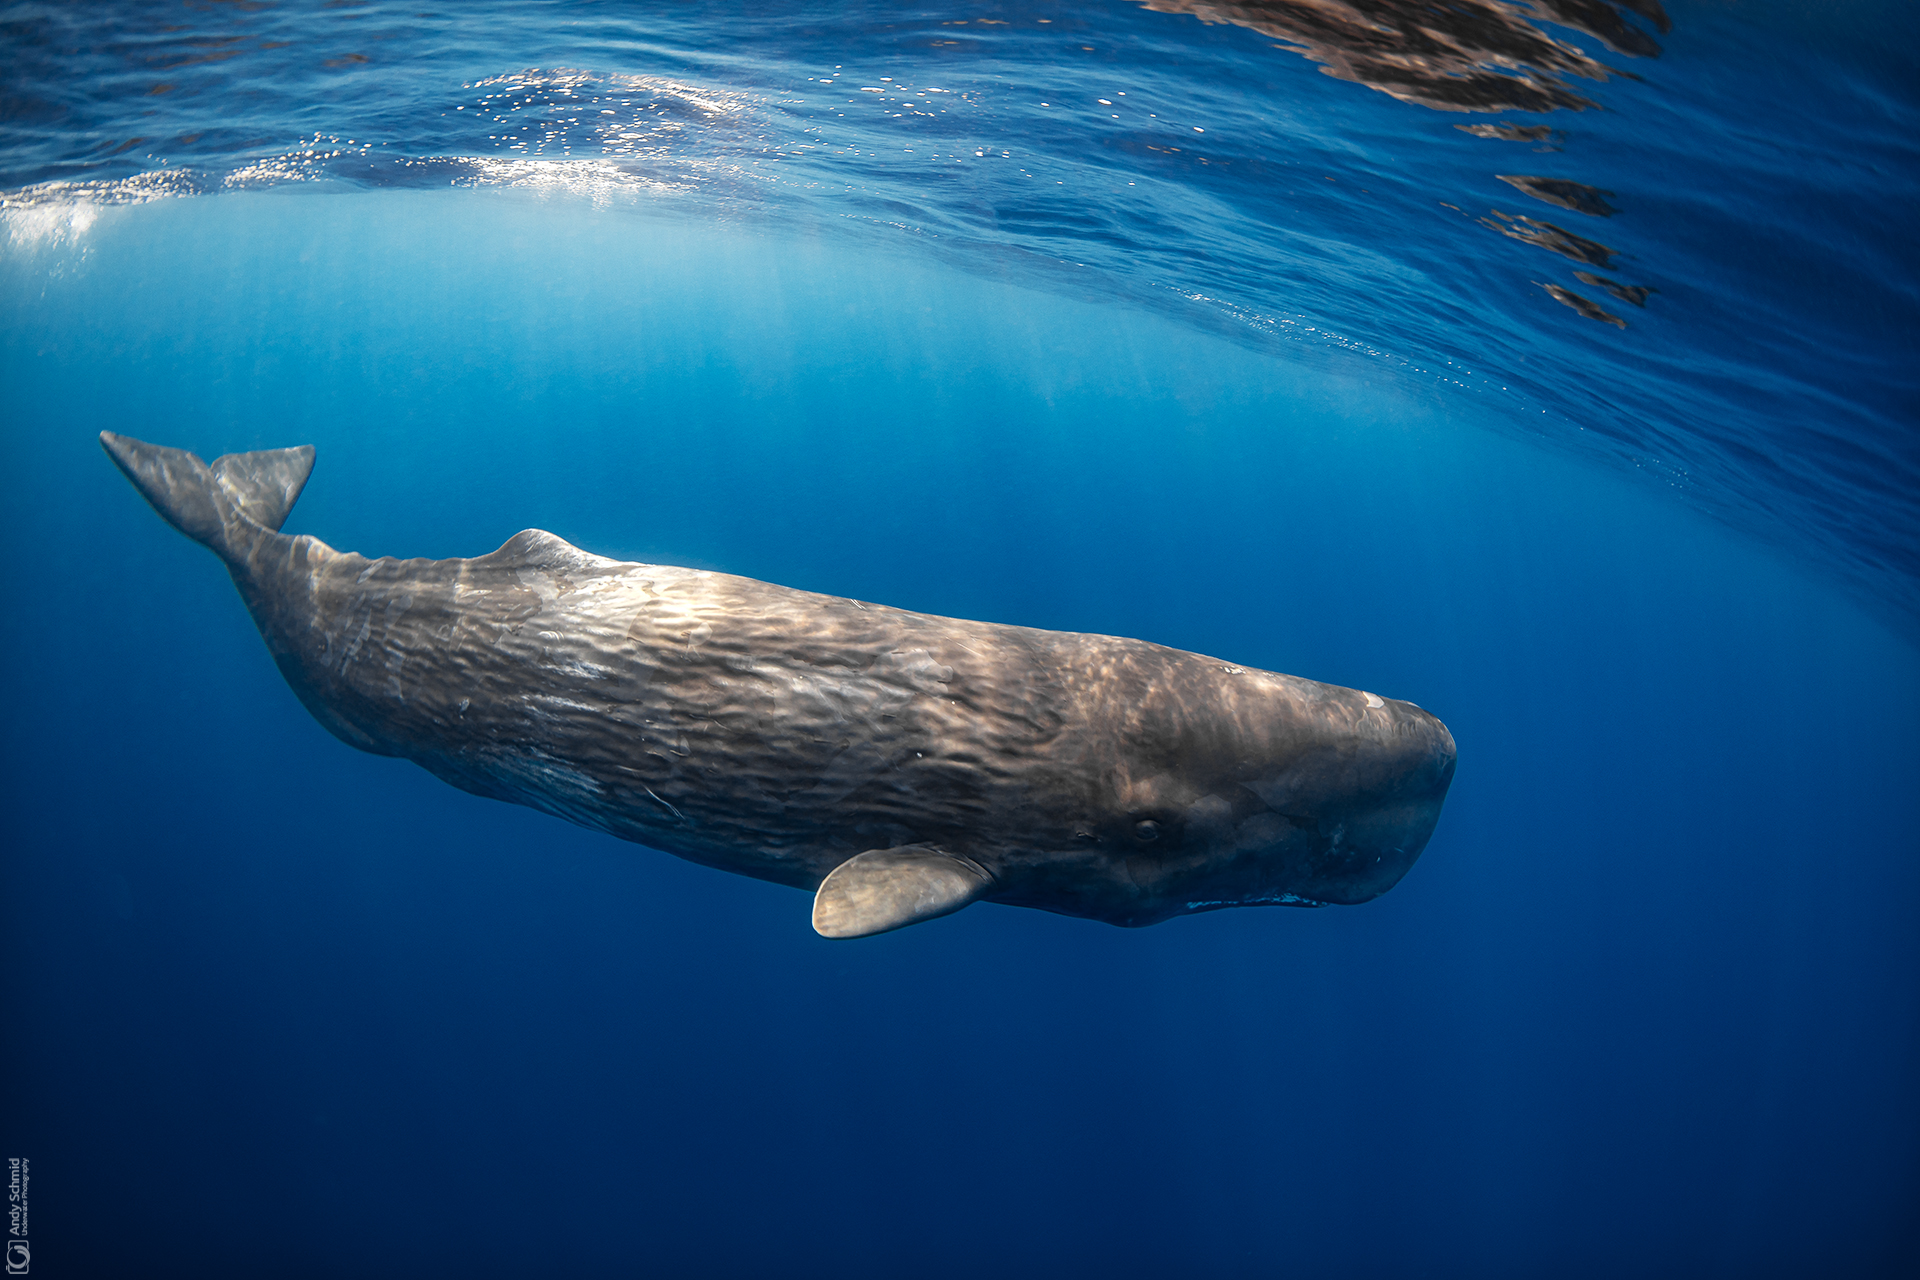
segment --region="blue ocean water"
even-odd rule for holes
[[[1369,0],[1363,38],[1328,5],[523,4],[451,8],[249,3],[1,8],[3,531],[16,580],[0,645],[6,789],[2,1156],[31,1159],[34,1275],[331,1275],[1900,1276],[1920,1265],[1920,934],[1915,374],[1913,20],[1899,7],[1455,5],[1452,20]],[[1435,840],[1400,887],[1360,908],[1224,911],[1136,931],[992,905],[860,943],[816,938],[804,897],[471,796],[330,738],[287,690],[218,562],[158,521],[98,451],[100,429],[214,454],[312,442],[320,463],[287,527],[366,554],[474,556],[533,526],[618,558],[692,565],[941,614],[1131,636],[1416,701],[1448,722],[1462,762]]]

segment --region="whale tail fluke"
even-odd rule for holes
[[[223,455],[210,465],[188,451],[158,446],[103,430],[100,436],[102,447],[145,498],[170,524],[231,562],[245,555],[261,531],[278,532],[304,487],[316,457],[312,446]]]

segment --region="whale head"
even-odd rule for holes
[[[1130,927],[1233,906],[1354,904],[1377,897],[1398,882],[1422,852],[1438,820],[1455,768],[1455,741],[1441,721],[1415,705],[1354,690],[1194,658],[1132,693],[1109,723],[1107,761],[1065,843],[1052,857],[1009,876],[1008,900],[1073,901],[1072,912]]]

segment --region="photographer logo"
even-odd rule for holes
[[[28,1273],[30,1261],[29,1232],[29,1206],[30,1172],[29,1162],[25,1157],[8,1158],[8,1192],[9,1228],[7,1233],[5,1258],[7,1275],[24,1275]]]

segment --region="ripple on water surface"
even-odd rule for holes
[[[1331,344],[1466,395],[1492,420],[1641,474],[1847,582],[1908,628],[1920,614],[1920,449],[1913,434],[1914,252],[1898,212],[1914,204],[1919,114],[1910,79],[1888,78],[1867,17],[1848,33],[1820,16],[1664,10],[1658,0],[1544,0],[1528,8],[1477,0],[1436,8],[1406,0],[1156,0],[1139,4],[1032,4],[960,12],[879,4],[797,4],[763,12],[504,5],[416,10],[369,4],[97,5],[18,10],[8,19],[0,184],[15,258],[81,244],[100,205],[321,180],[375,187],[500,186],[583,195],[600,203],[680,201],[687,215],[797,225],[849,237],[910,235],[924,251],[970,268],[1158,309],[1246,344],[1297,353]]]

